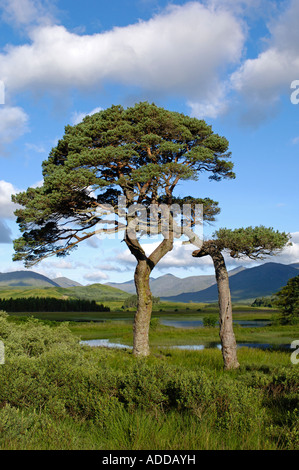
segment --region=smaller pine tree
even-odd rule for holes
[[[293,324],[299,322],[299,274],[293,278],[289,279],[286,285],[279,290],[275,295],[275,305],[279,308],[280,312],[280,324]]]

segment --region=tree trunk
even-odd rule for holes
[[[237,347],[233,329],[232,308],[231,297],[229,285],[229,279],[224,259],[220,251],[211,253],[215,269],[218,291],[219,312],[220,332],[220,337],[222,348],[222,352],[224,363],[224,367],[226,370],[231,369],[235,369],[239,367],[239,363],[237,357]]]
[[[137,263],[134,278],[137,296],[137,308],[134,320],[134,324],[133,331],[134,335],[133,344],[133,354],[136,356],[147,356],[150,354],[149,341],[149,332],[152,309],[152,297],[149,282],[151,272],[157,264],[173,247],[173,222],[171,217],[169,222],[170,232],[169,237],[164,239],[150,255],[146,256],[145,252],[136,237],[132,237],[128,230],[126,230],[125,237],[125,241],[131,253],[135,256]],[[135,219],[131,217],[130,221]]]
[[[133,354],[136,356],[147,356],[150,354],[149,343],[149,331],[152,308],[152,299],[149,282],[151,269],[146,259],[138,261],[135,272],[134,278],[138,300],[137,305],[137,309],[135,315],[133,331],[134,332],[133,347]]]

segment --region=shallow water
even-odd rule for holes
[[[132,349],[132,346],[125,345],[118,343],[112,343],[107,339],[96,339],[90,340],[81,341],[81,345],[86,345],[92,347],[102,347],[124,349]],[[238,343],[237,346],[239,348],[241,347],[256,348],[267,350],[287,350],[291,348],[291,346],[287,344],[283,344],[277,345],[266,343],[258,343],[252,342],[250,343]],[[221,349],[221,344],[215,342],[215,343],[200,344],[188,345],[179,345],[171,346],[170,349],[193,350],[216,349]]]
[[[182,321],[172,320],[160,320],[161,324],[178,328],[190,328],[203,327],[203,321],[199,320]],[[262,327],[266,326],[270,324],[270,322],[265,320],[235,320],[232,322],[236,325],[239,325],[243,327]]]
[[[106,347],[111,348],[128,349],[132,349],[132,347],[130,346],[125,345],[117,343],[111,343],[109,339],[96,339],[92,340],[89,340],[81,341],[80,344],[89,346],[94,347]]]

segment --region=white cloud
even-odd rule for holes
[[[102,111],[103,108],[99,107],[96,107],[91,111],[87,113],[79,112],[74,112],[71,119],[73,125],[79,124],[84,118],[85,117],[89,115],[90,116],[101,111]]]
[[[41,154],[46,153],[46,150],[43,145],[30,143],[26,143],[25,146],[28,151],[32,151]]]
[[[18,27],[26,25],[37,22],[38,23],[47,23],[52,21],[53,19],[52,15],[49,10],[50,6],[49,2],[44,2],[40,0],[0,0],[0,8],[2,11],[2,18],[9,23],[12,23]]]
[[[180,6],[170,6],[162,13],[147,21],[143,21],[124,27],[116,27],[107,32],[91,35],[80,35],[69,32],[64,26],[50,25],[33,28],[30,33],[30,43],[18,46],[10,46],[5,53],[0,55],[0,68],[8,93],[19,90],[46,91],[74,87],[89,87],[111,80],[123,84],[135,85],[147,90],[163,93],[176,93],[193,102],[200,103],[210,93],[217,89],[221,74],[227,66],[237,63],[240,59],[245,39],[242,22],[232,12],[203,5],[197,2],[191,2]]]
[[[97,265],[94,265],[94,268],[98,269],[99,268],[103,271],[120,271],[120,269],[119,265],[107,264],[101,264],[101,263]]]
[[[173,249],[163,257],[157,265],[157,268],[161,270],[175,268],[182,268],[187,269],[193,267],[199,267],[199,260],[192,257],[192,252],[197,248],[193,245],[187,244],[183,246],[181,241],[175,241],[174,244]],[[131,252],[127,249],[117,255],[117,261],[125,265],[136,265],[136,261],[134,256],[130,253]],[[154,242],[152,243],[142,244],[142,245],[147,256],[149,256],[159,244],[161,242]],[[204,257],[206,258],[202,258],[201,265],[212,265],[212,262],[209,257]]]
[[[38,181],[32,185],[30,186],[33,188],[38,188],[43,186],[44,182],[44,181],[43,179]]]
[[[16,188],[10,183],[3,180],[0,180],[0,217],[3,218],[14,218],[14,212],[18,207],[18,205],[14,204],[11,200],[11,198],[12,194],[16,194],[20,191]]]
[[[299,263],[299,232],[294,232],[292,233],[291,234],[291,241],[292,245],[290,246],[285,247],[280,254],[274,257],[273,256],[273,261],[285,264]]]
[[[229,84],[227,83],[216,83],[214,89],[208,90],[206,97],[200,101],[195,101],[189,100],[187,103],[191,110],[191,116],[199,117],[203,119],[208,118],[215,118],[223,114],[227,111],[228,107],[228,102],[226,97],[228,92]]]
[[[299,29],[297,24],[299,15],[299,1],[293,0],[287,4],[290,6],[277,20],[269,25],[269,30],[271,34],[271,38],[267,41],[267,47],[259,54],[257,58],[246,60],[242,66],[231,77],[232,86],[245,97],[249,108],[248,116],[257,119],[259,114],[261,119],[272,114],[275,107],[279,102],[281,94],[291,96],[291,91],[290,87],[293,80],[298,79],[299,61]]]
[[[51,262],[52,267],[58,269],[74,269],[74,267],[72,263],[68,261],[64,260],[61,260],[57,261]]]
[[[94,282],[98,282],[102,280],[108,280],[109,278],[107,274],[101,271],[94,271],[96,272],[91,272],[84,275],[83,278],[88,281]]]
[[[4,221],[0,220],[0,243],[4,244],[5,243],[11,243],[11,236],[12,234],[10,229],[6,224]]]
[[[22,108],[16,107],[4,106],[0,106],[0,138],[1,144],[7,144],[15,140],[21,136],[28,131],[28,125],[29,117]]]
[[[157,265],[156,268],[162,271],[178,268],[186,269],[187,270],[193,268],[204,269],[212,267],[213,263],[210,256],[206,256],[202,258],[192,258],[192,252],[197,249],[197,248],[192,245],[182,245],[181,241],[175,241],[174,244],[173,250],[165,255]],[[250,267],[254,265],[261,264],[265,262],[275,262],[285,264],[299,263],[299,232],[291,233],[291,237],[292,246],[287,246],[278,254],[274,256],[270,256],[266,259],[262,261],[255,261],[245,257],[237,259],[231,258],[228,253],[224,253],[224,256],[228,269],[240,266]],[[118,254],[116,258],[118,262],[130,268],[136,265],[136,261],[134,257],[127,248],[126,250]],[[158,242],[155,242],[142,245],[147,255],[147,256],[158,246]]]

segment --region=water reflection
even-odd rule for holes
[[[291,349],[291,345],[287,344],[280,344],[278,345],[266,343],[260,343],[251,342],[247,343],[238,343],[237,348],[247,347],[250,348],[256,348],[266,350],[272,350],[283,351]],[[128,349],[132,349],[132,346],[125,345],[118,343],[113,343],[108,339],[95,339],[93,340],[89,340],[81,341],[80,344],[85,345],[92,347],[104,347],[109,348]],[[182,345],[169,346],[170,349],[190,350],[197,351],[207,349],[221,349],[221,344],[216,342],[212,342],[204,344]]]
[[[162,320],[164,319],[160,320],[161,324],[178,328],[190,328],[203,327],[203,321],[199,320],[182,321],[172,320]],[[243,327],[263,327],[268,325],[272,322],[264,320],[235,320],[232,322],[236,325],[239,325]],[[218,321],[217,324],[219,325]]]
[[[255,343],[251,342],[253,343],[237,343],[237,348],[247,347],[248,348],[254,348],[266,350],[286,350],[291,349],[290,345],[288,344],[278,344],[278,345],[266,343]],[[179,345],[173,346],[171,347],[175,349],[188,350],[193,350],[216,349],[222,349],[221,344],[217,343],[208,343],[208,344],[186,345]]]
[[[80,344],[89,346],[94,347],[104,347],[111,348],[128,349],[132,349],[132,347],[130,346],[117,343],[111,343],[109,339],[95,339],[93,340],[89,340],[81,341]]]

